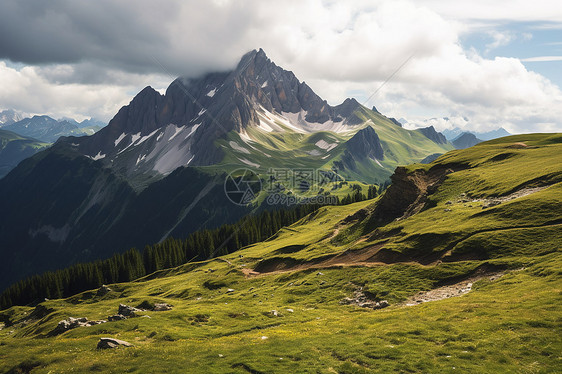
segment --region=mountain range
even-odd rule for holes
[[[26,114],[11,109],[7,109],[0,112],[0,128],[4,126],[10,125],[23,119],[26,118]]]
[[[90,136],[62,136],[52,147],[25,160],[0,181],[0,195],[11,197],[0,202],[0,254],[4,259],[0,267],[0,287],[27,275],[80,261],[102,258],[127,249],[161,241],[171,236],[182,237],[198,229],[215,227],[238,219],[253,209],[270,209],[261,193],[251,206],[234,206],[225,195],[223,184],[227,174],[241,168],[253,169],[264,182],[272,170],[319,170],[338,173],[340,179],[365,184],[384,184],[398,166],[420,161],[429,155],[449,151],[454,147],[432,128],[413,131],[404,129],[396,122],[350,99],[332,107],[291,72],[283,69],[271,61],[262,50],[254,50],[245,55],[234,70],[207,74],[197,78],[179,78],[173,81],[163,95],[149,86],[138,93],[129,104],[120,109],[107,126]],[[352,191],[341,185],[329,185],[322,194],[344,194]],[[283,181],[285,194],[298,193],[295,187]],[[25,122],[19,121],[9,126],[20,126]]]
[[[87,126],[83,126],[74,120],[57,120],[51,117],[44,115],[36,115],[30,118],[24,118],[18,121],[8,124],[9,121],[3,124],[1,128],[8,131],[14,132],[20,135],[33,138],[48,143],[54,143],[62,136],[68,136],[72,135],[77,136],[92,135],[101,128],[101,122],[95,121],[90,126],[90,122],[83,122]]]
[[[451,141],[457,138],[461,135],[466,132],[471,133],[477,138],[483,141],[490,140],[502,137],[512,135],[508,131],[501,127],[497,129],[489,131],[481,132],[466,130],[462,129],[458,127],[455,127],[451,129],[446,129],[441,132],[447,139]]]
[[[0,139],[2,146],[0,153],[0,179],[4,176],[11,170],[18,165],[19,162],[48,147],[62,136],[77,135],[81,136],[86,135],[91,135],[106,125],[103,122],[95,119],[88,119],[79,123],[73,119],[68,118],[57,120],[51,117],[45,115],[29,117],[25,114],[14,110],[5,110],[0,113]]]

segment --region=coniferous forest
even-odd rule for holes
[[[160,243],[146,246],[142,251],[132,248],[123,253],[116,254],[108,259],[76,264],[67,268],[36,275],[18,282],[7,288],[0,296],[0,310],[15,305],[25,305],[46,299],[67,297],[86,290],[97,288],[104,284],[132,281],[159,270],[173,267],[193,261],[199,261],[231,253],[245,246],[267,239],[283,227],[294,223],[308,214],[318,209],[319,205],[306,204],[287,209],[267,210],[255,215],[248,215],[235,224],[225,224],[216,229],[196,231],[184,239],[169,238]],[[346,196],[341,203],[345,204],[366,199],[358,190],[351,196]],[[369,197],[374,193],[369,188]]]

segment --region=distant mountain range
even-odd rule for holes
[[[267,209],[261,193],[251,206],[235,206],[225,195],[223,185],[227,174],[241,168],[251,168],[265,181],[273,170],[319,170],[325,173],[336,171],[342,179],[366,183],[385,183],[397,166],[421,161],[429,155],[454,149],[452,145],[433,128],[412,131],[402,128],[399,122],[361,105],[354,99],[347,99],[339,105],[331,106],[291,72],[274,64],[261,49],[244,55],[234,71],[207,74],[198,78],[177,78],[168,88],[164,96],[149,86],[142,90],[128,105],[121,108],[108,125],[93,135],[61,137],[52,147],[25,160],[0,181],[0,195],[11,197],[0,202],[0,288],[18,278],[40,271],[64,266],[74,262],[106,257],[116,252],[160,241],[170,236],[183,237],[197,229],[214,227],[237,220],[254,208]],[[24,121],[14,123],[21,131],[35,127]],[[286,193],[297,193],[293,185],[282,186]],[[34,122],[49,121],[38,116]],[[64,125],[77,125],[63,120]]]
[[[402,125],[410,124],[418,127],[421,126],[426,128],[429,126],[436,126],[439,128],[448,127],[441,131],[441,132],[448,141],[452,141],[461,135],[466,132],[474,134],[479,139],[483,141],[490,140],[506,136],[513,135],[502,127],[494,130],[481,132],[470,130],[470,121],[466,118],[455,117],[455,118],[444,117],[442,118],[432,118],[424,120],[420,123],[416,122],[410,123],[404,117],[396,121]],[[454,124],[458,124],[459,122],[463,125],[461,127],[452,125]]]
[[[10,125],[23,119],[26,118],[26,114],[13,110],[9,109],[0,112],[0,128],[4,126]]]
[[[54,143],[62,136],[76,136],[91,135],[102,128],[103,123],[96,120],[86,120],[81,123],[71,119],[57,120],[51,117],[44,115],[37,115],[30,118],[24,118],[14,122],[13,118],[7,117],[7,121],[0,125],[2,129],[16,133],[20,135],[33,138],[48,143]]]
[[[512,135],[511,133],[510,133],[502,127],[498,128],[498,129],[485,132],[479,132],[475,131],[465,130],[455,127],[456,128],[442,130],[442,134],[449,140],[452,140],[458,137],[464,133],[470,133],[474,134],[476,138],[481,139],[481,141],[491,140],[502,137]]]

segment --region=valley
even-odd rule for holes
[[[531,134],[507,137],[486,142],[466,150],[451,151],[429,164],[412,164],[396,172],[386,193],[375,198],[347,205],[322,207],[264,241],[253,244],[227,255],[156,272],[131,283],[108,284],[109,291],[87,291],[65,299],[43,301],[37,306],[17,306],[0,312],[4,325],[0,332],[0,371],[32,369],[33,373],[84,371],[121,372],[171,372],[200,371],[255,373],[315,371],[347,373],[402,371],[423,372],[555,372],[560,367],[558,357],[562,348],[560,310],[562,219],[562,171],[559,159],[562,144],[560,134]],[[137,316],[87,327],[78,327],[55,336],[51,334],[61,320],[76,317],[105,321],[121,304],[138,307]],[[95,349],[99,339],[107,337],[123,340],[133,345],[109,350]],[[150,305],[171,304],[171,310],[152,311]]]

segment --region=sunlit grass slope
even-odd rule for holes
[[[183,373],[187,372],[264,373],[470,372],[487,373],[549,373],[562,371],[562,158],[562,135],[553,134],[514,136],[480,144],[470,149],[449,152],[430,165],[411,165],[407,170],[418,175],[451,169],[427,197],[421,212],[389,222],[376,220],[377,208],[386,196],[345,206],[324,207],[265,241],[224,257],[158,272],[133,283],[110,285],[112,292],[100,298],[93,290],[67,299],[44,301],[39,309],[48,311],[33,319],[34,307],[15,307],[2,312],[3,320],[10,322],[0,332],[0,372],[20,367],[35,366],[31,373],[99,372],[110,373]],[[78,328],[55,337],[47,337],[60,320],[72,316],[98,320],[116,313],[119,303],[135,306],[144,301],[172,303],[172,311],[140,313],[148,316]],[[406,307],[401,303],[416,293],[456,282],[482,272],[502,272],[498,280],[477,280],[469,294]],[[339,304],[343,298],[352,296],[360,287],[377,299],[389,301],[390,307],[378,310]],[[135,347],[96,351],[98,338],[107,336],[129,341]]]

